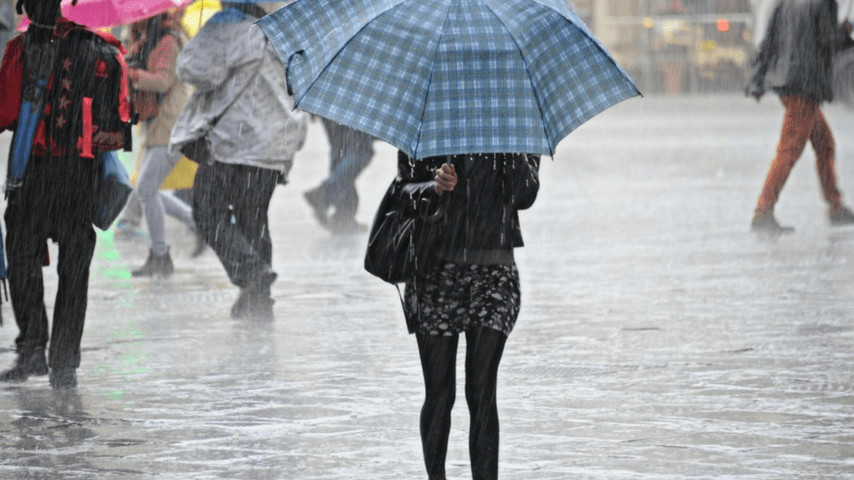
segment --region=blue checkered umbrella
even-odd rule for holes
[[[618,102],[640,94],[634,84],[564,0],[297,0],[258,21],[287,70],[288,81],[298,108],[351,127],[388,142],[414,158],[471,153],[532,153],[552,155],[559,141],[591,117]]]

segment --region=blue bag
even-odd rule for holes
[[[36,103],[22,99],[18,117],[18,124],[13,139],[10,153],[8,169],[8,179],[13,186],[21,179],[26,169],[30,156],[34,137],[37,125],[41,118],[43,102]],[[36,81],[36,97],[40,95],[40,91],[44,89],[47,81],[41,80]]]
[[[92,219],[92,223],[101,230],[108,230],[124,207],[132,190],[128,173],[115,151],[109,151],[102,154],[103,160],[103,174],[97,187],[96,198]]]

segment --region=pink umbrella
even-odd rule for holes
[[[62,0],[62,15],[72,21],[94,28],[98,28],[129,24],[153,16],[172,8],[183,8],[196,0],[79,0],[76,6],[71,7],[71,0]],[[18,26],[19,31],[25,31],[30,22],[26,17]]]

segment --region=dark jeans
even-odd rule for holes
[[[199,166],[194,182],[193,215],[198,231],[219,258],[231,282],[241,288],[245,288],[258,272],[270,266],[272,259],[272,243],[268,228],[268,210],[271,198],[280,176],[278,171],[249,166],[202,161]]]
[[[335,208],[334,218],[341,220],[352,220],[355,216],[358,208],[359,198],[355,185],[356,178],[370,162],[373,155],[373,138],[364,133],[336,123],[329,120],[323,119],[323,123],[330,143],[330,174],[320,187],[329,204]]]
[[[494,480],[498,478],[499,425],[496,396],[497,372],[507,337],[500,331],[487,328],[475,328],[466,331],[465,392],[470,415],[469,450],[473,480]],[[451,411],[454,404],[456,388],[456,357],[459,335],[447,336],[433,336],[416,333],[425,385],[426,396],[421,412],[420,425],[423,454],[428,475],[431,480],[445,480],[445,465],[451,422]]]
[[[7,229],[6,250],[9,265],[8,276],[12,306],[20,332],[16,340],[17,353],[25,356],[37,349],[46,347],[50,337],[49,364],[51,368],[79,367],[80,361],[80,348],[87,305],[89,270],[96,242],[96,237],[93,227],[88,221],[68,216],[62,210],[42,208],[46,203],[33,199],[12,194],[4,217]],[[49,238],[55,240],[59,244],[58,273],[58,288],[55,301],[52,330],[48,338],[48,322],[44,299],[44,286],[42,270],[47,253],[46,243]]]

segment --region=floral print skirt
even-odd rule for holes
[[[520,308],[521,297],[518,271],[515,264],[486,265],[461,264],[446,262],[434,266],[424,278],[406,284],[404,296],[404,311],[410,333],[437,336],[452,336],[476,328],[491,328],[509,335],[515,324]]]

